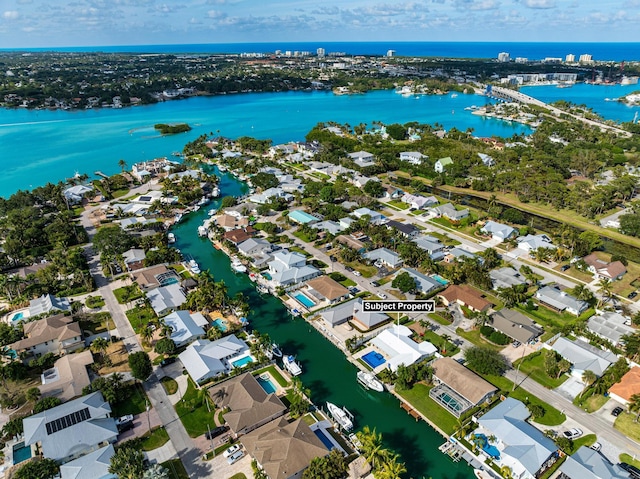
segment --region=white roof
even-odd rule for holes
[[[590,370],[600,377],[608,367],[618,359],[617,356],[612,353],[598,349],[583,341],[578,340],[572,341],[561,336],[553,345],[552,349],[559,353],[562,357],[572,363],[574,370],[582,371]]]
[[[245,342],[233,335],[231,335],[212,342],[206,339],[194,341],[184,352],[179,355],[179,359],[187,370],[194,381],[199,382],[208,378],[227,372],[231,369],[228,360],[241,354],[250,350]]]
[[[170,285],[159,287],[151,290],[147,292],[147,296],[151,303],[152,307],[157,314],[161,314],[168,309],[177,309],[186,301],[186,297],[183,292],[181,286],[178,284],[170,284]]]
[[[108,446],[99,449],[91,453],[69,462],[60,467],[60,471],[61,479],[118,479],[115,474],[109,473],[110,459],[115,453],[113,445],[109,444]]]
[[[587,321],[588,329],[602,337],[603,337],[611,341],[615,344],[618,344],[624,335],[630,335],[634,333],[635,329],[625,324],[629,320],[621,314],[614,312],[602,312],[597,316],[593,316]]]
[[[418,343],[409,338],[413,332],[408,328],[402,325],[393,325],[392,327],[384,330],[372,340],[372,344],[381,349],[389,357],[387,361],[390,368],[394,371],[402,364],[407,367],[425,357],[431,356],[436,353],[437,349],[432,343],[426,341]]]
[[[189,342],[205,334],[204,329],[200,326],[189,312],[189,311],[182,310],[171,313],[164,318],[165,323],[172,328],[172,332],[170,338],[179,346]],[[199,313],[194,313],[200,315],[204,320],[204,317]]]

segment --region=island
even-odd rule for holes
[[[158,131],[163,135],[176,134],[186,132],[191,130],[191,128],[188,124],[184,123],[169,124],[159,123],[154,125],[154,129]]]

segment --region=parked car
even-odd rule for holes
[[[565,437],[572,440],[577,438],[583,435],[583,431],[577,428],[572,428],[568,430],[563,432],[564,437]]]
[[[224,451],[223,456],[226,458],[230,457],[232,455],[241,449],[241,445],[240,444],[237,444],[233,445]]]
[[[129,420],[118,424],[117,425],[118,432],[120,433],[133,429],[134,425],[133,421]]]
[[[375,287],[379,287],[379,283],[376,281],[371,281],[371,283],[370,284]]]
[[[356,294],[360,292],[360,291],[357,287],[353,286],[349,288],[349,290],[352,294]]]
[[[616,417],[625,410],[623,408],[618,406],[619,407],[615,407],[611,412],[611,415],[615,417]]]
[[[560,268],[560,272],[561,271],[563,272],[568,270],[569,268],[570,270],[570,265],[564,265]]]
[[[222,434],[227,431],[229,427],[225,425],[222,425],[208,431],[205,434],[206,439],[210,440]]]
[[[631,291],[633,292],[629,293],[627,297],[630,299],[631,299],[635,298],[638,294],[638,292],[636,291]]]
[[[597,452],[598,451],[600,451],[602,447],[601,443],[597,442],[596,442],[590,446],[591,449]]]
[[[116,426],[118,426],[127,422],[129,422],[133,421],[134,417],[133,415],[129,414],[120,417],[116,419],[115,424],[116,422]]]
[[[353,272],[354,270],[353,268],[349,266],[345,266],[345,270],[349,272]]]
[[[522,344],[518,341],[514,341],[512,344],[512,346],[515,348],[517,348]]]
[[[387,299],[387,295],[383,293],[379,293],[378,295],[381,299],[385,300],[383,299]]]
[[[231,455],[226,459],[230,466],[239,460],[244,456],[244,452],[240,450]]]
[[[176,360],[176,358],[174,357],[169,357],[164,359],[160,362],[160,366],[164,367],[170,364],[173,364]]]
[[[352,273],[356,276],[361,276],[361,273],[359,271],[355,271]]]
[[[640,479],[640,469],[632,465],[622,462],[618,464],[621,468],[630,473],[630,476],[635,479]]]

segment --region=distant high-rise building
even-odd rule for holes
[[[391,49],[387,51],[386,56],[387,57],[394,57],[396,53],[396,51]]]
[[[567,54],[565,60],[566,63],[574,63],[575,61],[575,55],[573,54]]]
[[[528,63],[528,58],[524,57],[516,57],[515,59],[515,63],[524,64],[524,63]]]
[[[581,56],[580,54],[579,61],[581,63],[592,63],[593,61],[592,55],[590,54],[582,54]]]
[[[318,48],[316,51],[317,56],[320,58],[324,58],[325,54],[325,49],[323,48]]]
[[[498,58],[497,56],[499,62],[509,62],[510,60],[510,54],[506,52],[502,52],[498,54]]]

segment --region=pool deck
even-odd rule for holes
[[[353,356],[355,360],[361,359],[370,367],[362,357],[372,352],[380,354],[384,357],[385,361],[384,363],[372,369],[373,373],[376,374],[380,373],[382,370],[386,369],[387,365],[388,358],[383,352],[378,350],[375,346],[369,345],[364,349],[360,351]]]

